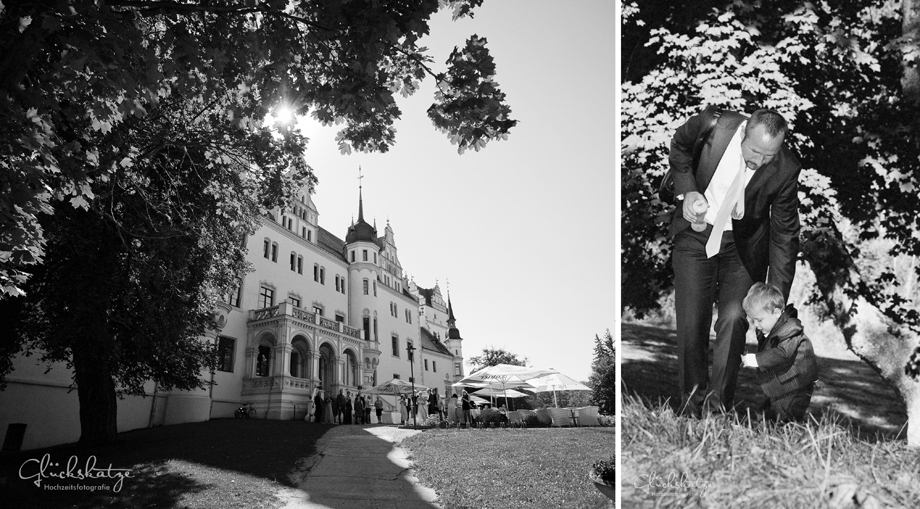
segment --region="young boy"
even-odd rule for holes
[[[785,302],[781,291],[773,285],[757,282],[750,289],[742,304],[744,310],[756,329],[758,342],[757,354],[742,355],[742,362],[745,367],[758,368],[758,381],[768,399],[768,416],[781,422],[802,421],[811,399],[815,383],[818,379],[818,367],[812,344],[804,334],[801,322],[784,310]]]

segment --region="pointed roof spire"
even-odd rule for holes
[[[366,223],[363,214],[363,187],[360,179],[363,179],[363,175],[361,175],[361,168],[359,165],[359,210],[357,222],[352,217],[352,225],[348,230],[345,240],[346,244],[358,241],[377,243],[376,228]]]
[[[361,179],[363,179],[363,175],[361,175],[361,168],[359,165],[359,178],[358,176],[359,182],[359,216],[358,221],[363,223],[363,205],[362,184]]]
[[[449,291],[448,292],[448,324],[454,325],[452,324],[456,321],[452,307]]]

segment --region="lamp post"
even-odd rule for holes
[[[412,388],[412,392],[410,395],[410,403],[412,402],[412,398],[415,397],[414,378],[414,353],[415,349],[410,342],[407,346],[408,357],[410,364],[410,381]],[[417,399],[415,403],[411,406],[413,406],[413,428],[416,429],[417,427]]]

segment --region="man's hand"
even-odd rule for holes
[[[684,218],[691,223],[698,223],[703,221],[705,217],[705,213],[708,208],[708,203],[702,194],[698,192],[693,191],[685,194],[682,208]]]
[[[757,368],[758,364],[756,358],[756,354],[747,354],[742,356],[742,363],[744,367],[748,367]]]

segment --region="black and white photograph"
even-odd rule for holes
[[[620,306],[619,497],[623,508],[907,508],[920,506],[920,202],[920,75],[918,71],[920,7],[915,1],[813,2],[763,1],[703,2],[692,7],[653,0],[622,3],[620,69]]]
[[[619,95],[620,3],[612,0],[0,0],[0,498],[2,508],[442,508],[613,508],[618,500],[618,356],[620,332]]]

